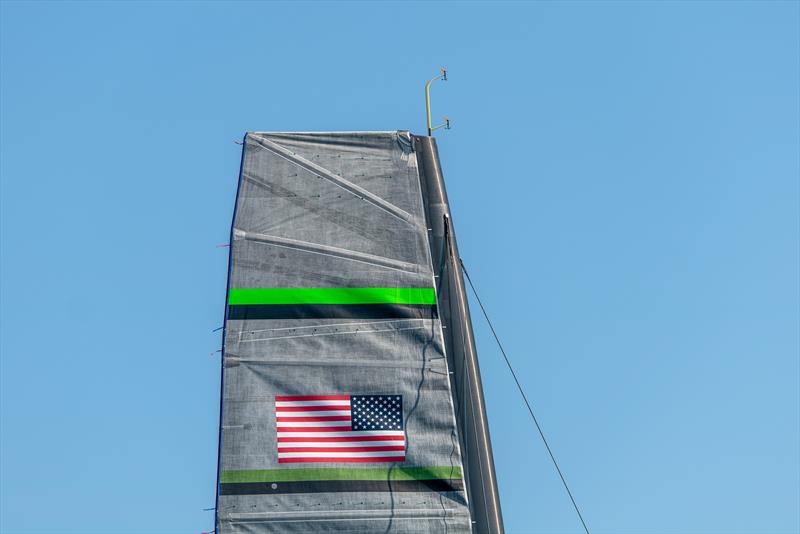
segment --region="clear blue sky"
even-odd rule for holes
[[[424,130],[423,82],[446,64],[451,80],[433,87],[434,116],[450,115],[454,128],[438,137],[462,251],[594,534],[780,534],[800,532],[800,290],[799,283],[800,5],[796,2],[590,2],[506,4],[1,3],[2,88],[2,469],[0,525],[3,532],[198,532],[212,529],[216,459],[219,367],[218,349],[226,280],[227,242],[240,155],[236,141],[248,130]],[[581,528],[486,329],[475,317],[506,528],[511,533],[574,533]]]

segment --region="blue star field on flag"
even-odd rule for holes
[[[352,431],[369,430],[403,430],[402,406],[402,396],[398,395],[351,395]]]

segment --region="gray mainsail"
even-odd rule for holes
[[[407,132],[349,132],[345,133],[248,133],[245,137],[232,233],[224,334],[216,532],[250,532],[502,532],[502,524],[469,315],[434,139],[413,137]]]

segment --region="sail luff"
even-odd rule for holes
[[[439,258],[439,276],[447,280],[446,284],[440,282],[439,298],[440,314],[445,330],[445,340],[449,362],[453,370],[452,388],[455,402],[463,406],[457,421],[464,459],[468,496],[473,523],[473,531],[479,533],[502,534],[503,524],[481,378],[471,319],[461,267],[456,236],[452,223],[446,189],[440,163],[436,141],[433,137],[413,136],[419,163],[432,258],[436,267]]]

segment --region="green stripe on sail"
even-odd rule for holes
[[[311,468],[256,470],[230,470],[221,472],[220,483],[242,483],[275,482],[339,480],[391,480],[395,481],[412,480],[462,479],[461,468],[457,466],[437,467],[405,467],[333,468]]]
[[[229,292],[228,305],[237,305],[336,304],[340,305],[353,304],[403,304],[432,305],[437,303],[434,288],[231,288]]]

